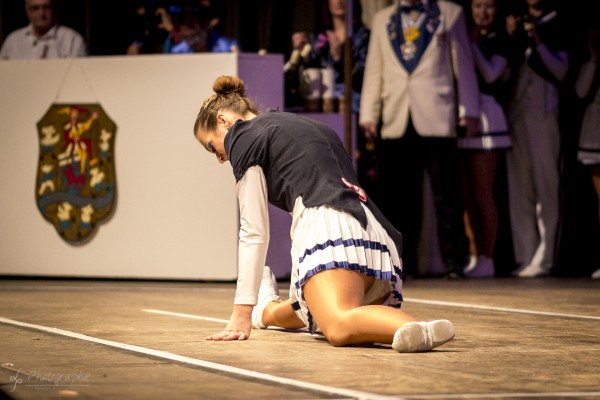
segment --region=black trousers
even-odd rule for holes
[[[379,165],[379,204],[383,213],[403,235],[403,262],[405,275],[415,276],[417,272],[417,250],[421,229],[423,206],[423,180],[425,171],[429,174],[434,201],[437,223],[437,231],[442,259],[448,270],[462,269],[468,258],[469,244],[466,236],[463,216],[464,212],[460,182],[456,138],[425,137],[419,136],[410,121],[407,130],[403,138],[380,140],[376,146]]]

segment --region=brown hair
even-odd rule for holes
[[[195,138],[199,128],[209,131],[216,129],[217,123],[216,117],[219,110],[227,109],[242,116],[249,112],[259,114],[253,101],[246,96],[246,89],[244,83],[240,78],[233,76],[220,76],[213,84],[213,91],[215,92],[204,101],[197,116],[194,126],[194,134]]]

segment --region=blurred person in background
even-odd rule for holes
[[[360,123],[367,137],[376,140],[379,196],[382,211],[404,236],[404,272],[408,275],[417,274],[419,240],[424,206],[423,183],[427,171],[434,201],[440,250],[447,278],[462,278],[464,268],[467,263],[469,242],[465,233],[464,212],[459,174],[457,140],[457,126],[461,126],[468,136],[476,135],[480,116],[477,79],[463,8],[454,2],[442,0],[422,2],[417,0],[403,0],[378,12],[373,19],[361,96]]]
[[[579,141],[579,149],[577,155],[578,160],[588,168],[597,197],[600,208],[600,91],[600,69],[598,65],[598,61],[600,57],[600,27],[596,27],[589,31],[588,40],[589,58],[582,66],[577,77],[575,89],[578,97],[583,100],[585,111],[582,123]],[[593,279],[600,279],[600,268],[591,274]],[[598,213],[600,219],[600,209]]]
[[[554,265],[560,213],[560,165],[561,141],[558,117],[560,95],[559,86],[566,76],[569,68],[569,59],[567,49],[567,38],[559,14],[550,0],[524,0],[525,12],[521,15],[509,15],[506,20],[510,43],[513,70],[512,89],[508,109],[509,128],[513,147],[507,157],[507,163],[511,228],[516,261],[519,267],[513,274],[519,277],[537,277],[549,275]]]
[[[172,54],[179,54],[213,52],[235,52],[241,50],[238,41],[218,34],[214,29],[219,24],[220,20],[215,14],[209,1],[195,1],[187,0],[170,2],[166,1],[155,1],[151,0],[136,9],[137,19],[135,38],[127,50],[128,55],[159,53]]]
[[[460,165],[466,216],[466,226],[470,228],[472,238],[471,247],[471,260],[465,271],[465,276],[473,278],[489,278],[495,276],[495,269],[493,257],[498,231],[498,211],[494,190],[500,157],[505,157],[505,151],[511,147],[511,143],[505,113],[505,91],[508,66],[508,39],[505,31],[503,18],[499,18],[497,0],[471,0],[471,17],[469,21],[471,42],[480,92],[480,107],[481,113],[478,133],[474,136],[458,138],[458,146],[460,150]]]
[[[341,110],[346,91],[344,67],[345,63],[344,48],[348,35],[347,13],[348,7],[352,7],[351,58],[351,111],[358,127],[357,121],[360,104],[360,97],[367,54],[370,32],[362,22],[362,8],[360,0],[322,0],[322,15],[319,32],[314,33],[304,32],[294,32],[291,37],[293,53],[285,67],[286,109],[292,110],[301,103],[300,92],[301,73],[304,68],[316,68],[333,70],[335,86],[333,92],[334,98],[339,101],[339,110]],[[355,136],[357,147],[357,167],[360,183],[376,199],[376,161],[374,155],[374,143],[365,141],[362,135]],[[327,112],[327,107],[323,103],[323,110]],[[336,111],[335,107],[330,111]]]
[[[73,29],[57,24],[55,0],[25,0],[25,11],[30,24],[13,32],[7,37],[0,50],[0,60],[23,59],[68,58],[87,56],[87,49],[83,37]]]

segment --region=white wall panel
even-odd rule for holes
[[[196,55],[159,55],[127,57],[94,57],[66,60],[2,61],[0,68],[0,275],[228,280],[236,278],[237,240],[237,207],[233,177],[229,165],[221,165],[195,141],[192,132],[195,117],[203,99],[210,94],[213,81],[220,75],[245,75],[238,67],[259,68],[266,72],[263,76],[247,70],[252,88],[251,95],[282,109],[283,85],[269,70],[281,71],[282,59],[279,55],[200,54]],[[99,103],[116,124],[115,160],[117,180],[117,198],[115,211],[107,222],[101,224],[92,238],[81,245],[71,245],[63,240],[37,209],[34,192],[39,148],[36,125],[52,103],[72,103]]]

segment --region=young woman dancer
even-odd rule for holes
[[[210,340],[244,340],[249,338],[252,327],[277,326],[290,329],[307,326],[311,332],[320,331],[331,344],[337,346],[376,342],[390,344],[397,352],[417,352],[430,350],[451,340],[454,336],[454,325],[448,320],[421,322],[399,309],[401,302],[401,236],[384,217],[358,184],[351,160],[335,132],[324,125],[291,113],[275,112],[259,113],[252,100],[246,97],[244,83],[238,77],[222,76],[213,83],[214,93],[205,100],[195,122],[194,135],[207,150],[215,155],[220,163],[230,162],[236,181],[240,218],[238,276],[233,312],[225,330],[206,338]],[[290,299],[284,302],[279,298],[276,280],[269,268],[264,266],[269,239],[268,202],[292,213],[292,265]]]

